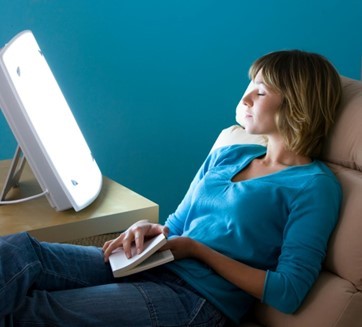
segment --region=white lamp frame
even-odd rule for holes
[[[16,152],[4,187],[0,196],[3,204],[12,202],[5,200],[6,195],[10,189],[18,184],[25,159],[28,163],[43,191],[52,206],[59,211],[73,208],[78,211],[86,207],[94,201],[100,192],[102,184],[102,175],[97,164],[71,111],[54,77],[34,36],[31,31],[24,31],[13,38],[0,52],[0,104],[3,113],[18,143],[19,148]]]

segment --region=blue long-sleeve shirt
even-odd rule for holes
[[[266,148],[258,145],[234,145],[217,149],[209,155],[192,182],[188,191],[175,212],[167,218],[166,224],[170,230],[169,238],[177,236],[186,236],[198,241],[234,259],[254,267],[267,271],[262,298],[263,302],[287,313],[294,312],[299,306],[318,276],[326,251],[328,239],[337,222],[342,195],[339,183],[330,170],[322,162],[315,160],[309,164],[288,167],[280,171],[268,175],[236,182],[231,179],[254,159],[266,154]],[[254,301],[252,297],[214,272],[211,268],[199,261],[192,259],[184,259],[172,262],[167,266],[190,284],[233,321],[239,322]]]

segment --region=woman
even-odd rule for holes
[[[336,224],[341,200],[341,189],[335,177],[323,163],[315,159],[322,141],[332,125],[341,97],[341,85],[338,73],[328,61],[319,55],[300,51],[280,51],[263,56],[250,67],[251,82],[237,109],[244,111],[245,129],[249,133],[267,135],[268,147],[256,145],[234,145],[216,150],[210,154],[196,175],[187,193],[175,212],[169,216],[164,226],[143,221],[134,224],[117,238],[106,242],[102,249],[37,242],[25,233],[0,238],[0,297],[8,300],[0,305],[3,322],[16,325],[75,326],[222,326],[231,321],[239,324],[256,299],[287,313],[296,311],[319,274],[326,250],[328,239]],[[161,233],[168,235],[168,241],[163,249],[171,249],[176,261],[157,268],[117,280],[113,278],[107,261],[110,253],[121,245],[130,257],[130,247],[133,241],[142,252],[144,238]]]

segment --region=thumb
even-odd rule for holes
[[[163,228],[162,232],[165,236],[167,239],[169,232],[169,228],[167,226],[163,226]]]

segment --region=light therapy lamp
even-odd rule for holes
[[[44,195],[46,196],[51,206],[60,211],[72,208],[78,211],[92,203],[98,195],[102,186],[102,175],[96,162],[58,85],[31,31],[24,31],[16,36],[0,50],[0,107],[18,143],[18,146],[2,191],[0,195],[0,204],[4,204],[18,202]],[[7,193],[13,186],[17,185],[26,159],[43,192],[29,198],[17,200],[6,200]]]

